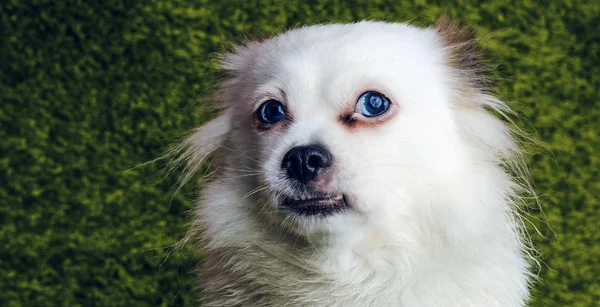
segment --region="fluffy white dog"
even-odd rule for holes
[[[405,24],[367,21],[349,24],[331,24],[299,28],[263,41],[252,41],[225,55],[222,64],[229,76],[222,84],[223,111],[217,118],[194,131],[178,148],[182,153],[179,159],[188,162],[184,181],[210,156],[214,157],[212,180],[203,185],[193,229],[188,236],[199,238],[205,257],[200,280],[204,293],[202,306],[522,306],[527,302],[529,281],[528,248],[517,211],[522,194],[530,191],[519,145],[508,123],[493,116],[509,111],[505,104],[489,93],[473,32],[442,18],[435,28],[422,29]]]

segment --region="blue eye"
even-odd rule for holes
[[[389,108],[390,103],[388,99],[383,95],[377,92],[369,91],[371,92],[366,92],[361,95],[358,100],[355,111],[357,113],[359,113],[367,117],[375,117],[380,115],[386,112]]]
[[[284,119],[285,115],[284,109],[282,103],[276,100],[268,100],[261,105],[256,112],[257,118],[262,122],[266,124],[273,124]]]

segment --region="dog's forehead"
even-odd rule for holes
[[[252,73],[253,79],[260,83],[257,91],[280,89],[294,104],[294,98],[305,100],[317,100],[321,104],[335,104],[344,100],[348,96],[356,95],[355,91],[376,89],[382,87],[395,87],[399,84],[410,89],[424,83],[432,83],[439,77],[438,66],[443,61],[442,48],[432,29],[421,29],[406,25],[376,22],[362,22],[348,25],[331,25],[307,27],[290,31],[262,43],[256,53],[255,64]]]
[[[312,62],[321,67],[330,65],[341,68],[359,64],[367,64],[376,65],[381,62],[389,64],[390,61],[400,62],[417,60],[425,56],[433,56],[431,53],[439,49],[439,40],[432,29],[423,29],[403,24],[376,22],[361,22],[361,23],[342,25],[330,25],[307,27],[289,31],[266,42],[264,47],[270,50],[262,55],[267,57],[260,62],[267,64],[271,61],[296,61],[300,59]]]

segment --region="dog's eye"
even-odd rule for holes
[[[266,124],[273,124],[284,119],[285,117],[285,112],[282,103],[276,100],[268,100],[261,105],[256,112],[257,118],[262,122]]]
[[[362,94],[359,98],[356,107],[355,112],[363,115],[367,117],[375,117],[380,115],[384,113],[388,110],[390,104],[388,99],[383,95],[377,92],[370,91]]]

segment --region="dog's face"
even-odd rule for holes
[[[478,182],[470,175],[486,168],[481,166],[512,150],[514,144],[504,126],[482,109],[482,105],[494,106],[478,88],[476,74],[479,68],[467,32],[443,22],[437,29],[422,29],[403,24],[364,22],[354,24],[315,26],[293,30],[265,41],[249,43],[226,55],[222,64],[231,77],[224,82],[222,98],[227,111],[190,137],[186,156],[197,166],[202,159],[218,148],[224,148],[218,154],[227,184],[243,195],[232,196],[231,206],[241,206],[254,216],[258,215],[300,233],[347,233],[365,226],[398,224],[402,220],[414,220],[415,215],[450,217],[478,223],[483,220],[476,210],[467,209],[461,199],[471,197],[470,189],[477,189]],[[438,207],[428,208],[435,202]],[[424,209],[417,214],[415,208]]]
[[[419,29],[401,24],[365,23],[299,29],[260,43],[252,43],[229,55],[225,66],[232,71],[233,78],[226,84],[224,97],[232,117],[230,142],[232,159],[229,167],[239,168],[239,177],[256,191],[252,196],[260,199],[248,203],[260,203],[260,214],[274,216],[304,230],[322,230],[335,231],[347,223],[356,224],[396,217],[413,204],[418,194],[441,181],[447,180],[445,175],[457,167],[458,150],[450,100],[453,93],[442,42],[433,29]]]

